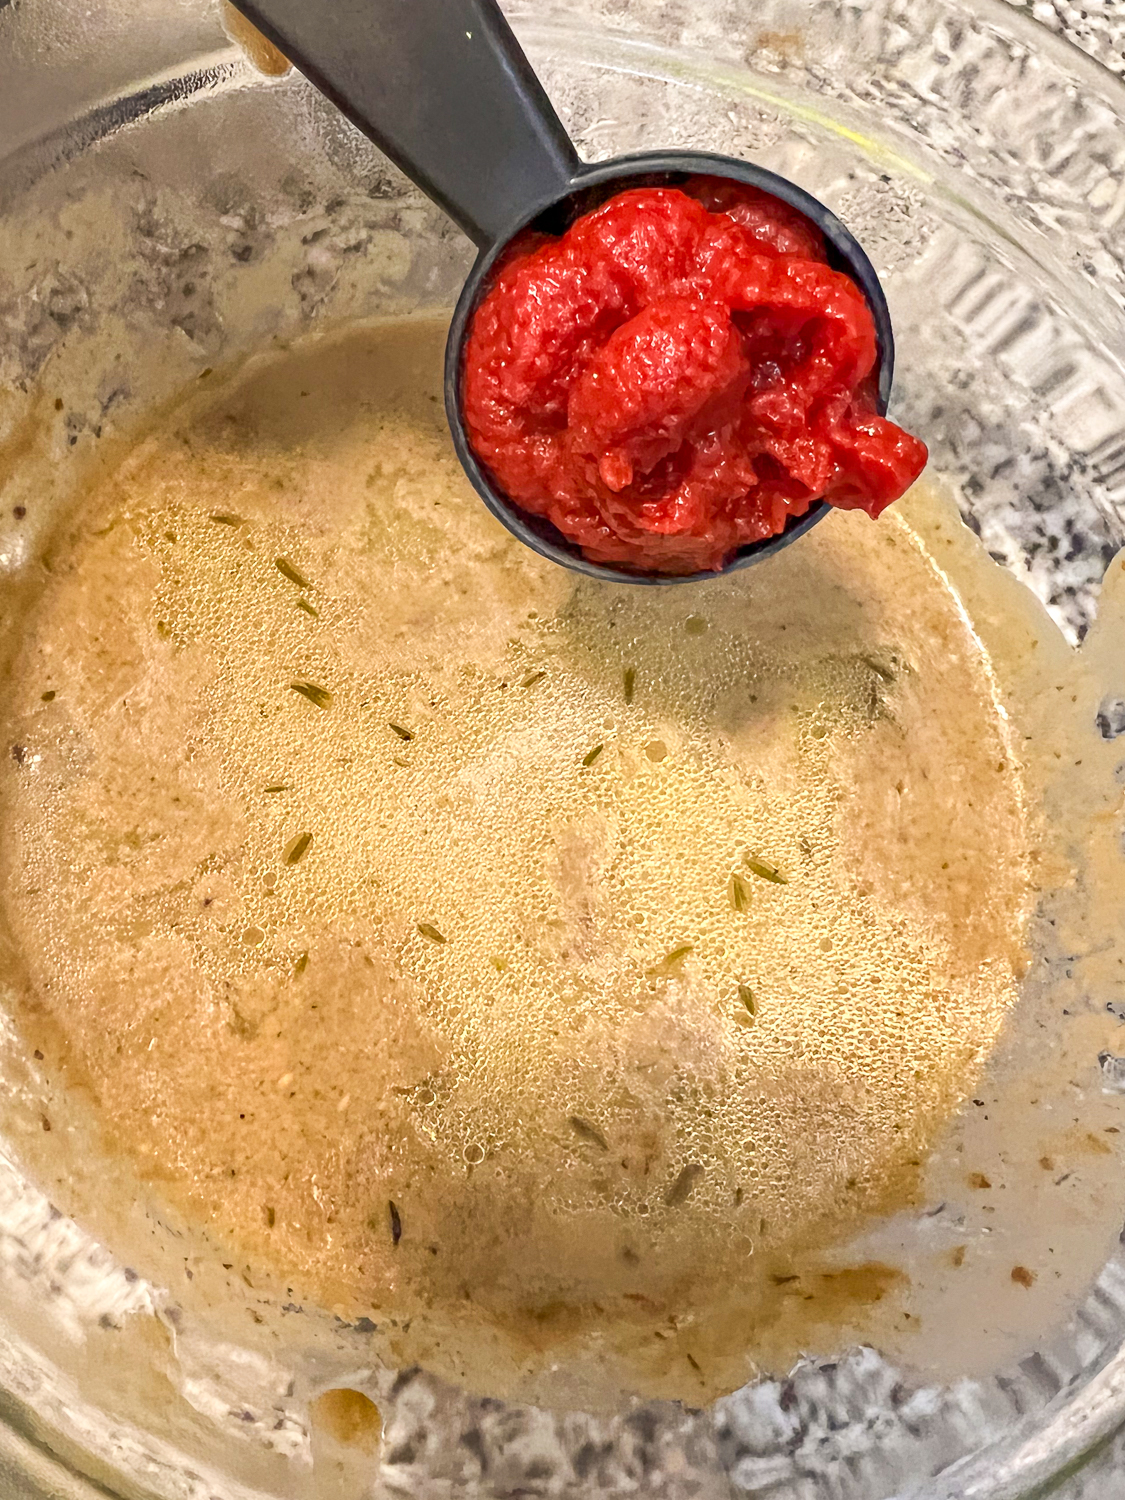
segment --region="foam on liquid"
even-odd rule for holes
[[[168,415],[90,497],[72,534],[59,539],[8,692],[12,756],[0,792],[0,905],[23,971],[21,1024],[93,1108],[104,1140],[163,1200],[282,1294],[374,1319],[384,1359],[425,1365],[480,1390],[542,1395],[568,1360],[590,1387],[701,1399],[738,1384],[755,1368],[880,1332],[909,1343],[936,1278],[902,1242],[855,1255],[855,1235],[921,1206],[1017,996],[1044,859],[1043,784],[1002,698],[991,654],[934,551],[949,517],[933,496],[878,524],[838,513],[768,566],[696,588],[601,587],[542,563],[498,527],[471,494],[449,449],[439,402],[441,330],[430,323],[363,328],[262,359]]]

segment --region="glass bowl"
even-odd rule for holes
[[[919,1385],[867,1348],[747,1387],[703,1412],[647,1404],[608,1418],[477,1401],[420,1373],[376,1368],[364,1324],[309,1317],[283,1342],[235,1270],[189,1288],[170,1249],[176,1233],[133,1185],[42,1133],[49,1086],[0,1017],[0,1470],[7,1495],[247,1500],[252,1496],[769,1496],[773,1500],[1017,1500],[1070,1473],[1125,1420],[1125,1258],[1112,1258],[1075,1315],[995,1380]],[[744,155],[798,182],[835,209],[867,246],[888,291],[900,350],[894,412],[923,435],[990,553],[1034,589],[1073,644],[1092,620],[1100,577],[1125,538],[1125,88],[1105,70],[999,0],[519,0],[505,7],[586,158],[667,147]],[[0,553],[5,641],[18,629],[21,579],[65,507],[76,476],[147,410],[208,369],[321,324],[384,313],[450,308],[472,257],[467,241],[297,76],[266,76],[228,38],[218,11],[202,0],[109,0],[91,11],[76,0],[10,0],[0,11]],[[51,1204],[88,1195],[120,1206],[113,1253]],[[1125,706],[1109,702],[1090,729],[1108,738],[1125,728]],[[1105,1088],[1125,1090],[1125,1061],[1105,1059]],[[383,1412],[381,1445],[371,1409],[332,1390],[365,1392]]]

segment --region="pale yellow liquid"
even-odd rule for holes
[[[7,694],[12,755],[0,789],[0,900],[22,977],[20,1022],[51,1068],[92,1105],[103,1144],[259,1286],[376,1322],[382,1358],[426,1366],[479,1390],[537,1395],[569,1360],[606,1389],[704,1400],[767,1366],[865,1334],[880,1307],[886,1339],[908,1333],[936,1283],[900,1244],[849,1250],[856,1233],[927,1202],[927,1181],[1016,1001],[1043,865],[1043,778],[1028,771],[1026,740],[1004,704],[991,653],[934,550],[950,523],[941,501],[921,494],[907,519],[836,514],[777,560],[727,581],[666,589],[592,585],[537,559],[488,518],[455,465],[438,400],[442,329],[402,323],[352,332],[262,359],[219,387],[215,378],[153,430],[88,498],[74,534],[57,541]]]

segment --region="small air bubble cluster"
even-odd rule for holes
[[[691,589],[599,587],[550,567],[501,532],[467,490],[427,396],[439,377],[434,330],[358,334],[268,362],[146,440],[93,504],[87,533],[55,572],[23,649],[17,718],[39,761],[3,812],[6,907],[27,956],[33,1003],[49,1005],[113,1132],[225,1240],[313,1298],[415,1323],[432,1363],[455,1325],[497,1327],[539,1349],[616,1318],[635,1343],[742,1290],[751,1304],[795,1248],[847,1231],[909,1192],[910,1171],[975,1078],[1011,1002],[1026,884],[1020,788],[985,668],[946,584],[900,529],[840,515],[765,569]]]

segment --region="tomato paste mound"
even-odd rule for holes
[[[871,311],[854,281],[828,265],[823,236],[798,210],[754,188],[705,177],[679,189],[644,188],[622,192],[555,237],[529,235],[503,260],[470,325],[463,376],[463,417],[471,445],[498,490],[527,512],[546,517],[591,560],[626,570],[681,574],[720,569],[741,546],[776,534],[819,499],[877,516],[915,481],[926,463],[926,446],[878,414],[875,403],[876,339]]]

